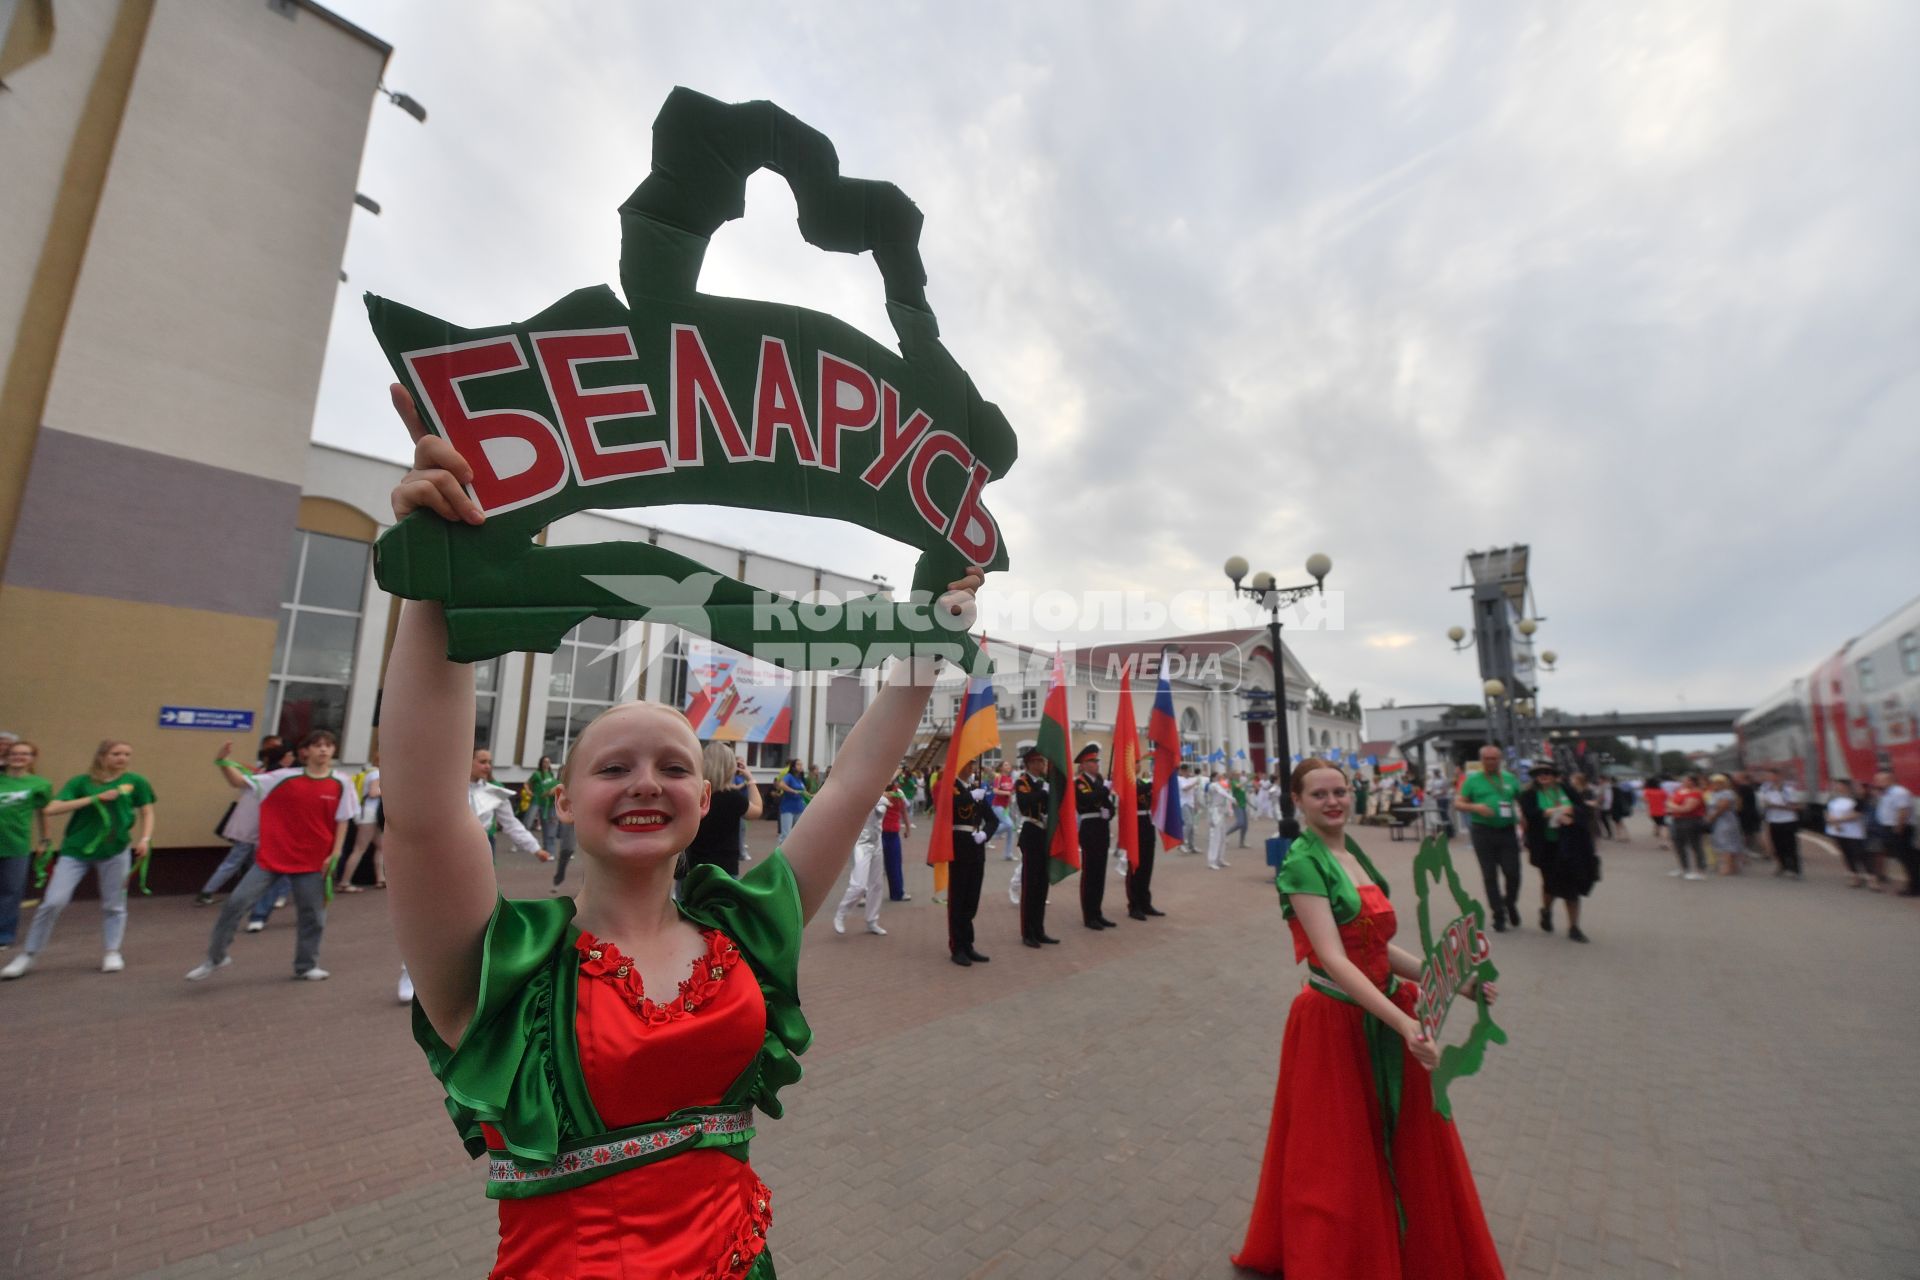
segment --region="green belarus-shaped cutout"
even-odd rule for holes
[[[1413,864],[1422,965],[1415,1016],[1436,1043],[1456,995],[1471,977],[1485,983],[1498,978],[1485,931],[1485,909],[1465,891],[1451,861],[1447,837],[1438,834],[1424,838]],[[1435,1112],[1451,1119],[1448,1087],[1454,1079],[1475,1074],[1482,1066],[1487,1045],[1508,1043],[1508,1035],[1492,1019],[1491,1008],[1475,987],[1476,1021],[1463,1044],[1443,1046],[1437,1066],[1429,1073]],[[1444,880],[1450,896],[1449,915],[1436,932],[1432,916],[1431,886]]]
[[[977,648],[929,603],[971,563],[998,570],[1009,564],[998,527],[981,496],[1017,459],[1015,432],[940,343],[917,246],[922,214],[893,184],[843,178],[830,140],[767,101],[728,104],[676,87],[654,122],[651,173],[622,207],[621,299],[603,285],[576,291],[523,322],[470,330],[370,294],[365,300],[376,337],[431,428],[452,442],[476,470],[470,492],[489,518],[477,529],[418,511],[385,533],[376,546],[377,580],[392,594],[446,604],[450,658],[472,662],[515,650],[551,651],[570,628],[590,616],[670,622],[790,670],[863,666],[915,652],[965,661]],[[643,540],[559,547],[535,542],[546,525],[577,510],[685,503],[751,508],[846,520],[919,549],[909,602],[870,596],[839,610],[760,590]],[[712,233],[744,212],[745,179],[762,167],[781,174],[794,192],[803,238],[823,250],[872,254],[881,275],[898,354],[832,316],[800,307],[702,294],[695,287]]]

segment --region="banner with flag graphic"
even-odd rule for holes
[[[1154,826],[1161,834],[1163,848],[1169,850],[1184,844],[1186,837],[1180,799],[1178,768],[1183,757],[1169,678],[1163,668],[1158,684],[1149,722],[1148,738],[1154,753],[1154,771],[1151,809]]]
[[[1050,882],[1057,883],[1080,869],[1077,818],[1065,816],[1073,802],[1071,783],[1073,772],[1067,686],[1064,659],[1056,648],[1050,684],[1037,737],[1036,747],[1048,763],[1051,802],[1047,826],[1048,871]]]
[[[1111,789],[1113,793],[1118,829],[1118,845],[1126,853],[1128,868],[1138,871],[1140,856],[1136,777],[1141,757],[1141,746],[1134,714],[1128,666],[1122,664],[1116,719],[1112,735]]]
[[[935,793],[935,814],[927,858],[929,865],[949,863],[953,858],[952,829],[954,795],[953,780],[958,778],[962,769],[985,752],[998,746],[997,706],[989,662],[983,662],[981,671],[969,678],[949,740],[945,762]],[[985,635],[981,637],[982,654],[987,652]]]

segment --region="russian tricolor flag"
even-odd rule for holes
[[[1169,679],[1163,668],[1161,673],[1150,718],[1148,737],[1153,748],[1154,764],[1152,803],[1152,819],[1163,838],[1163,848],[1171,849],[1184,843],[1185,837],[1178,780],[1178,769],[1181,762],[1181,746]]]

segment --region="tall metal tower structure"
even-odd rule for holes
[[[1500,694],[1485,694],[1490,734],[1498,745],[1511,750],[1523,750],[1537,715],[1534,656],[1531,635],[1538,618],[1529,577],[1530,546],[1518,544],[1484,551],[1469,551],[1464,558],[1462,583],[1453,589],[1471,591],[1474,640],[1484,692],[1488,681],[1499,681]]]

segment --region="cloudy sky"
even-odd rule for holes
[[[580,285],[617,281],[618,205],[648,170],[651,118],[675,83],[731,101],[767,97],[832,137],[848,175],[894,180],[922,208],[929,294],[950,349],[1021,434],[1021,462],[987,492],[1015,562],[995,585],[1011,590],[1122,588],[1162,595],[1225,584],[1219,564],[1235,551],[1295,582],[1310,551],[1331,554],[1346,627],[1288,638],[1326,688],[1376,701],[1473,700],[1478,672],[1443,636],[1470,618],[1457,584],[1467,549],[1529,542],[1544,643],[1563,655],[1546,697],[1571,710],[1749,705],[1920,592],[1920,480],[1920,7],[1897,0],[1682,0],[1556,4],[639,4],[333,0],[333,7],[396,46],[387,80],[429,107],[425,127],[386,106],[374,112],[361,185],[385,214],[356,214],[315,432],[322,441],[401,458],[405,439],[384,405],[388,375],[358,300],[365,288],[470,326],[523,318]],[[804,246],[785,186],[764,174],[749,183],[747,216],[716,236],[702,287],[822,308],[891,341],[872,262]],[[648,519],[855,573],[909,579],[912,553],[865,531],[749,512],[667,509]]]

